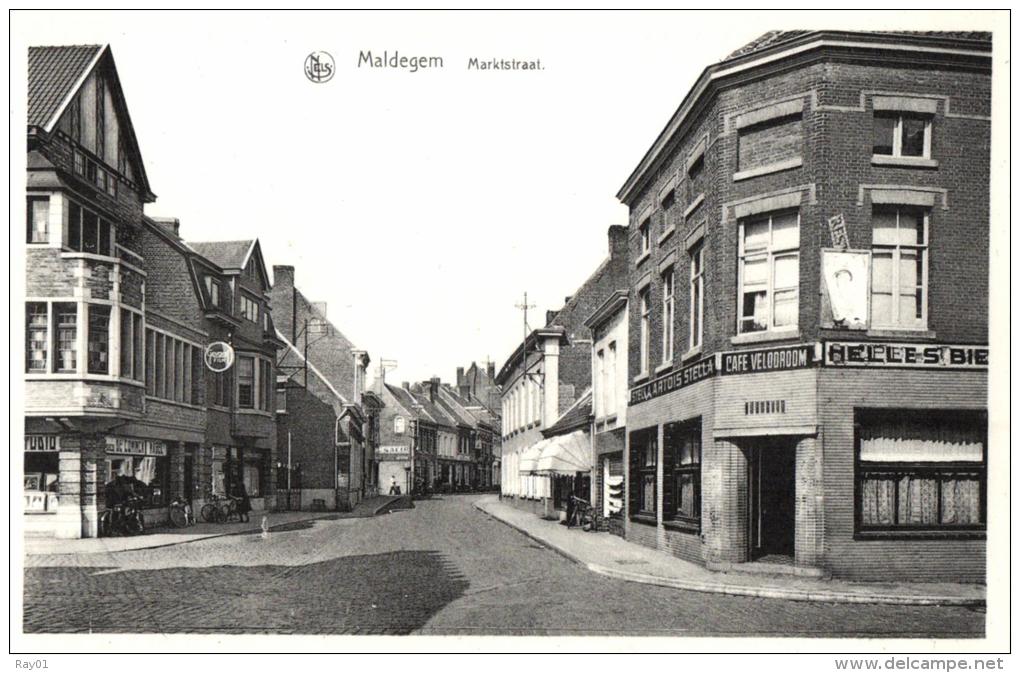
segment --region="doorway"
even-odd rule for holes
[[[192,449],[186,449],[184,460],[183,489],[183,497],[185,501],[191,504],[195,492],[194,473],[194,454]]]
[[[750,557],[752,561],[761,561],[792,564],[794,560],[795,538],[796,440],[792,438],[763,438],[755,440],[749,451],[749,519]]]

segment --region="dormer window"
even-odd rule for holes
[[[210,304],[218,308],[220,307],[220,283],[211,276],[205,276],[205,285]]]
[[[259,320],[259,305],[257,301],[244,294],[241,294],[240,301],[241,314],[246,319],[254,323],[258,324]]]

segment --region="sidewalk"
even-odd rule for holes
[[[564,526],[500,502],[497,496],[488,496],[475,502],[475,506],[488,515],[514,528],[536,541],[596,573],[617,579],[701,592],[819,602],[913,605],[936,605],[981,606],[985,605],[985,585],[947,583],[863,583],[785,575],[768,575],[713,571],[670,555],[631,543],[608,533],[594,533]]]
[[[282,512],[253,512],[249,523],[201,523],[185,528],[162,526],[147,529],[145,533],[135,536],[75,539],[61,539],[25,537],[24,550],[26,555],[57,555],[113,553],[156,548],[187,543],[205,539],[261,532],[264,515],[270,531],[298,523],[308,521],[371,517],[388,510],[395,500],[399,499],[392,496],[378,496],[364,500],[351,512],[314,512],[304,511]]]

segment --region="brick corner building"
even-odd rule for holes
[[[625,533],[627,538],[715,568],[738,569],[752,561],[772,570],[867,580],[984,581],[987,443],[988,304],[991,36],[983,33],[853,33],[838,31],[776,31],[765,35],[705,71],[617,195],[630,208],[629,338]]]

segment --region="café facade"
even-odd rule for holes
[[[859,579],[983,580],[986,503],[988,347],[901,342],[824,341],[763,349],[717,353],[631,389],[628,412],[629,517],[626,523],[627,538],[718,570],[759,568],[810,576],[836,576]]]

